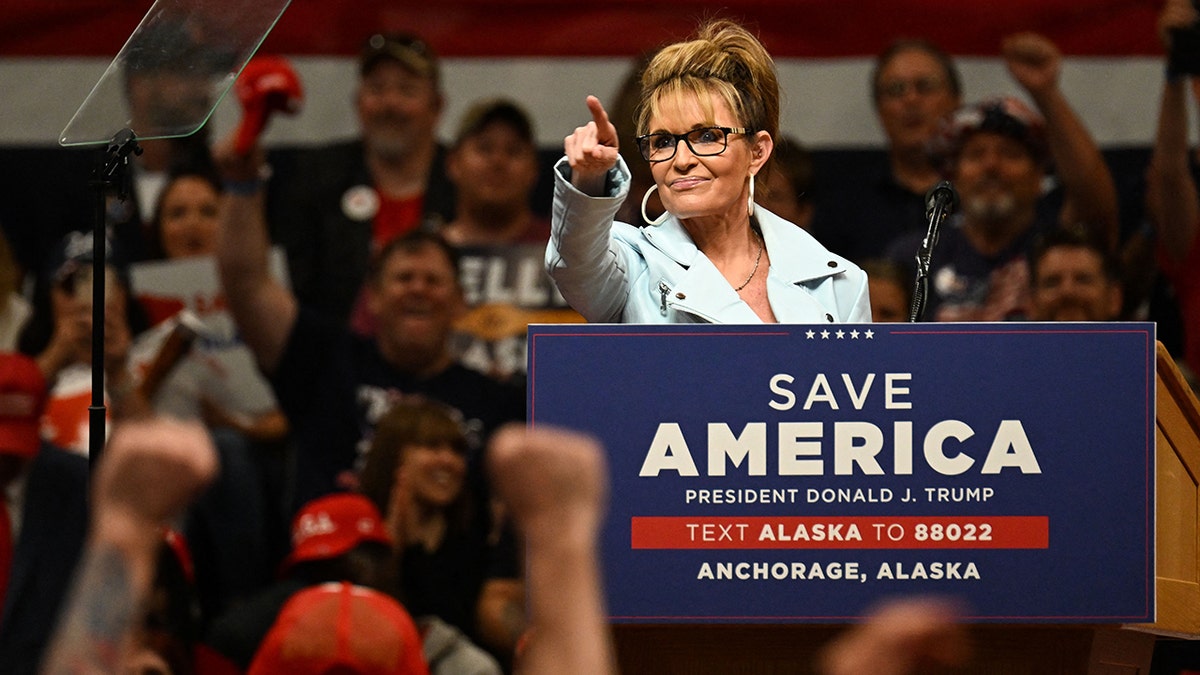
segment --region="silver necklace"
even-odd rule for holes
[[[759,243],[758,253],[752,270],[750,274],[743,283],[735,288],[735,292],[739,292],[747,286],[754,277],[760,264],[764,248],[764,245],[761,237],[756,230],[751,230],[754,232]]]

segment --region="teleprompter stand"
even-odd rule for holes
[[[132,130],[126,127],[113,136],[92,176],[91,185],[95,193],[92,258],[92,333],[91,356],[91,400],[89,408],[89,452],[91,457],[98,457],[106,438],[106,409],[104,401],[104,385],[105,305],[107,278],[105,267],[107,263],[107,246],[106,225],[107,199],[111,195],[122,202],[131,196],[131,156],[140,155],[142,151]]]
[[[104,318],[107,198],[111,195],[123,200],[132,194],[132,159],[141,153],[138,140],[180,138],[196,133],[204,126],[245,66],[282,15],[291,0],[156,0],[63,130],[58,141],[62,146],[105,146],[104,154],[91,179],[96,192],[93,255],[92,395],[89,410],[89,456],[98,459],[106,439],[104,396]]]

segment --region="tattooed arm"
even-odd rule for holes
[[[154,565],[163,527],[182,511],[214,476],[217,470],[216,455],[206,430],[200,424],[161,420],[130,421],[116,427],[99,464],[94,470],[91,501],[92,523],[88,544],[42,672],[56,674],[118,672],[127,637],[139,618],[154,575]]]

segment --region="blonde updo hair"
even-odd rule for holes
[[[658,113],[664,100],[677,100],[687,95],[695,95],[709,120],[713,122],[712,95],[723,99],[740,124],[752,132],[766,131],[774,138],[778,138],[780,102],[779,84],[774,62],[757,38],[742,26],[731,20],[712,20],[700,27],[694,39],[670,45],[659,51],[645,69],[642,79],[642,96],[637,115],[638,135],[648,133],[650,119]]]

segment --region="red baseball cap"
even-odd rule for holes
[[[314,675],[333,672],[360,675],[428,675],[429,671],[422,653],[422,643],[415,623],[403,606],[391,597],[367,588],[342,582],[324,584],[300,591],[290,598],[261,644],[248,670],[248,675]]]
[[[41,445],[39,430],[40,420],[47,398],[47,390],[45,380],[35,361],[25,355],[0,352],[0,454],[5,454],[32,457],[36,455]]]
[[[379,511],[371,501],[363,495],[348,493],[340,493],[317,498],[305,504],[295,518],[292,527],[292,550],[281,567],[285,571],[297,562],[333,558],[344,554],[363,542],[375,542],[390,546],[393,542],[383,524]]]

